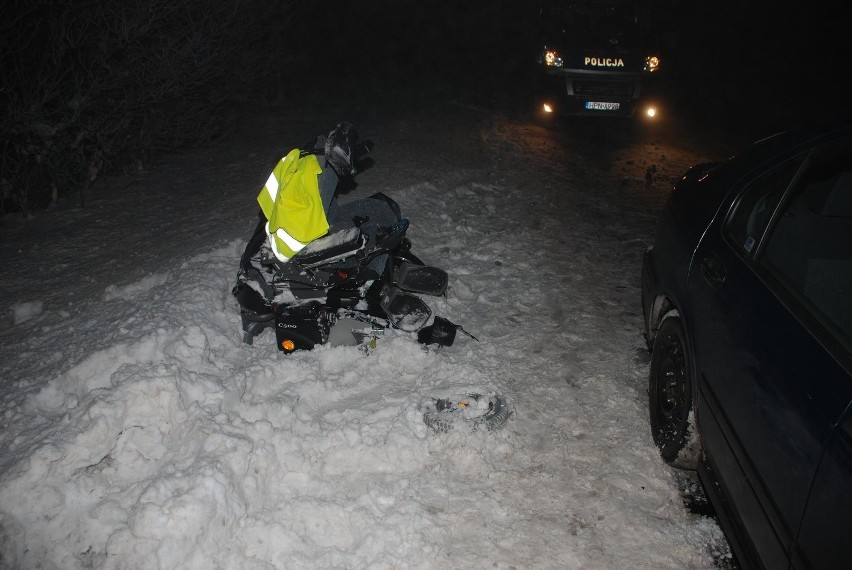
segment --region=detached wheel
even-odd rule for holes
[[[668,317],[662,323],[653,344],[651,359],[649,381],[649,408],[651,429],[654,442],[659,448],[663,459],[672,466],[683,469],[695,469],[701,452],[700,441],[693,408],[694,380],[691,375],[691,355],[689,354],[681,320],[676,317]]]
[[[424,423],[436,433],[446,433],[454,429],[458,425],[465,425],[472,429],[482,426],[489,431],[496,431],[502,429],[506,423],[510,414],[505,398],[500,394],[484,395],[473,393],[468,393],[449,398],[434,400],[423,415]]]

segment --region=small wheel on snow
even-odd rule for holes
[[[490,431],[500,430],[505,424],[510,413],[504,397],[500,395],[483,395],[475,393],[467,393],[459,396],[434,400],[432,404],[423,415],[424,423],[436,433],[446,433],[454,429],[455,425],[466,425],[475,429],[481,426]]]

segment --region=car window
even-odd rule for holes
[[[750,255],[756,253],[756,247],[760,241],[776,208],[778,203],[799,169],[803,160],[802,156],[785,163],[772,171],[751,183],[743,193],[736,206],[727,228],[727,237],[741,254]]]
[[[805,310],[825,327],[847,351],[852,351],[852,238],[852,140],[846,139],[814,150],[796,177],[777,213],[772,219],[765,243],[761,243],[757,259],[758,265],[765,267]]]

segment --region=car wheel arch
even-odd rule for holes
[[[666,318],[675,317],[680,317],[680,312],[676,305],[668,295],[663,294],[659,294],[654,300],[650,307],[650,311],[647,322],[646,338],[649,350],[653,350],[653,344],[662,323]]]

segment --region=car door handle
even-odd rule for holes
[[[710,287],[715,289],[722,285],[726,277],[726,269],[720,260],[716,257],[712,255],[705,255],[700,262],[701,269],[703,277]]]

